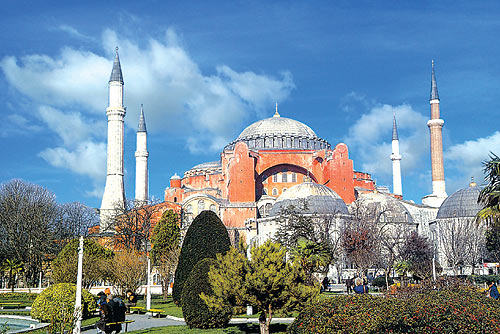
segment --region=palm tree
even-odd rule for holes
[[[2,271],[7,271],[9,274],[9,286],[11,287],[11,291],[14,292],[14,287],[15,283],[14,280],[15,276],[23,270],[24,266],[24,264],[20,261],[16,260],[6,259],[2,265],[1,267]]]
[[[325,269],[329,265],[331,261],[331,257],[330,253],[328,249],[324,244],[315,242],[302,238],[297,241],[296,247],[291,250],[291,255],[292,259],[300,264],[304,270],[308,280],[308,284],[313,284],[314,282],[313,274],[321,269]]]
[[[485,179],[488,183],[481,191],[477,202],[483,205],[483,209],[479,211],[476,217],[476,221],[479,222],[483,220],[489,220],[494,223],[500,223],[500,158],[490,151],[490,160],[483,162],[483,170],[486,175]]]

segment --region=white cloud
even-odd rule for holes
[[[354,168],[374,174],[375,177],[380,178],[387,183],[392,182],[392,164],[390,159],[392,136],[393,112],[395,112],[399,137],[402,169],[402,173],[408,173],[417,169],[421,169],[423,157],[428,153],[428,132],[422,129],[426,129],[426,118],[421,114],[413,110],[411,106],[404,104],[399,106],[381,105],[371,108],[368,113],[362,114],[356,123],[349,128],[347,137],[344,139],[350,148],[351,154],[355,153],[358,159],[356,161],[362,165]]]
[[[482,169],[482,162],[489,159],[489,153],[492,152],[496,154],[500,151],[500,131],[497,131],[489,136],[463,142],[452,146],[446,150],[444,155],[446,160],[445,167],[457,170],[459,173],[455,180],[450,180],[451,189],[455,190],[466,186],[472,175],[479,184],[483,182],[484,176]]]
[[[49,128],[60,136],[65,146],[71,147],[96,135],[102,134],[105,130],[105,121],[98,123],[84,119],[79,112],[66,113],[48,106],[40,106],[38,111],[41,119],[46,123]]]
[[[148,131],[178,136],[185,139],[186,145],[192,152],[217,151],[234,138],[248,119],[266,109],[272,111],[276,100],[281,101],[287,98],[294,86],[291,74],[285,71],[277,78],[263,74],[257,74],[249,71],[240,73],[223,64],[217,66],[213,75],[204,74],[182,46],[175,31],[168,29],[162,39],[129,40],[108,29],[104,31],[101,37],[104,56],[86,50],[63,47],[59,55],[53,57],[46,55],[29,55],[18,58],[12,56],[4,57],[0,62],[0,67],[10,85],[29,98],[34,105],[38,105],[39,116],[44,123],[62,139],[63,144],[43,150],[40,154],[48,163],[97,180],[106,176],[102,164],[105,159],[105,149],[101,150],[96,158],[91,158],[104,143],[94,136],[96,127],[100,127],[106,120],[105,112],[107,105],[107,86],[114,56],[114,49],[118,44],[125,85],[124,101],[127,108],[126,124],[134,130],[137,126],[140,104],[144,104]],[[72,27],[63,25],[58,28],[79,38],[80,33]],[[96,117],[101,117],[102,121],[95,122]],[[59,110],[72,110],[63,113]]]
[[[78,30],[71,26],[62,24],[64,25],[57,26],[57,30],[59,30],[67,33],[71,36],[79,39],[86,40],[91,40],[92,38],[81,33]]]

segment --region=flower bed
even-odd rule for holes
[[[500,333],[500,308],[497,300],[487,298],[472,287],[454,286],[438,290],[423,290],[403,295],[379,297],[367,295],[355,296],[341,296],[320,301],[304,309],[289,327],[288,333]]]

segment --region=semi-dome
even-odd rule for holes
[[[318,137],[310,127],[298,121],[288,118],[282,117],[276,112],[275,116],[255,122],[243,130],[236,140],[233,141],[224,148],[224,150],[233,150],[236,143],[242,141],[246,143],[250,149],[256,149],[260,150],[269,149],[319,149],[330,148],[330,144],[326,141]]]
[[[304,200],[307,203],[308,211],[303,213],[320,214],[348,214],[348,210],[346,205],[339,195],[337,194],[331,189],[323,185],[312,182],[305,182],[293,186],[279,196],[270,211],[269,216],[279,216],[281,209],[292,205],[299,208],[302,208]]]
[[[196,165],[189,170],[199,170],[216,168],[220,168],[221,166],[221,162],[219,161],[210,161],[212,162],[207,162]]]
[[[361,193],[356,201],[351,205],[352,210],[356,204],[366,208],[374,213],[380,213],[383,215],[379,218],[385,222],[396,223],[412,223],[413,219],[411,215],[404,205],[397,199],[389,195],[377,191],[375,192]]]
[[[475,217],[478,212],[482,209],[481,205],[477,203],[478,197],[480,192],[482,188],[478,186],[477,187],[475,183],[471,183],[467,188],[460,189],[455,192],[443,201],[438,211],[436,219],[456,218],[463,217]]]

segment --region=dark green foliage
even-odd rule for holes
[[[31,311],[31,317],[46,322],[59,322],[65,320],[73,314],[75,306],[76,287],[74,284],[66,283],[61,283],[52,286],[46,289],[37,297],[33,303]],[[92,315],[96,308],[96,303],[95,298],[91,293],[84,289],[82,289],[82,313],[84,319]]]
[[[485,236],[486,240],[486,248],[488,252],[489,257],[496,262],[500,261],[500,224],[494,223],[487,227]]]
[[[208,274],[211,266],[217,265],[217,261],[211,258],[206,258],[197,263],[185,283],[183,288],[181,306],[182,304],[183,317],[190,328],[217,328],[227,326],[232,315],[232,308],[228,303],[221,308],[215,307],[209,308],[205,302],[199,297],[202,292],[208,295],[212,295],[212,288],[208,278]]]
[[[194,220],[188,229],[182,246],[178,264],[176,269],[172,296],[175,303],[179,304],[181,300],[183,286],[191,271],[198,262],[205,258],[211,258],[215,259],[217,253],[225,253],[229,250],[231,245],[228,233],[226,228],[217,215],[211,211],[202,211]]]
[[[372,284],[373,286],[381,288],[386,288],[386,277],[384,276],[379,276],[374,279],[373,278]],[[395,282],[394,281],[392,277],[389,277],[388,280],[388,284],[391,285]]]
[[[179,247],[180,237],[180,218],[178,214],[172,210],[166,210],[154,228],[151,243],[152,241],[152,256],[153,262],[157,264],[163,256],[173,249]]]
[[[340,296],[333,298],[324,299],[304,309],[288,328],[288,333],[374,333],[498,333],[500,329],[500,309],[496,300],[487,298],[473,287],[455,286],[437,290],[427,289],[421,290],[409,294],[396,297],[388,296],[384,297],[380,296],[376,297],[368,295]]]

